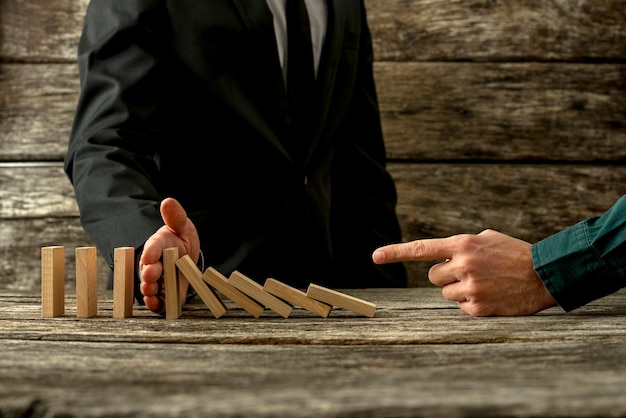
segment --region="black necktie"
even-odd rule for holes
[[[308,125],[307,121],[311,116],[311,107],[314,99],[315,81],[310,22],[304,0],[286,0],[287,37],[288,42],[287,55],[287,86],[290,114],[294,131],[298,136],[307,131]]]

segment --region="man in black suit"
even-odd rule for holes
[[[304,0],[148,0],[126,1],[92,0],[88,7],[79,46],[80,96],[64,168],[74,187],[83,226],[111,265],[114,247],[134,246],[140,255],[141,292],[148,307],[155,312],[161,309],[157,281],[161,275],[161,250],[170,245],[227,275],[236,269],[261,282],[268,276],[300,288],[312,282],[339,288],[390,287],[406,286],[406,275],[403,265],[375,265],[370,258],[374,248],[401,239],[395,208],[397,191],[385,166],[385,153],[372,68],[372,43],[362,0],[307,0],[299,15],[309,47],[288,45],[297,38],[289,7]],[[312,56],[312,82],[294,102],[289,67],[296,68],[296,54],[305,50]]]

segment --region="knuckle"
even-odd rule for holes
[[[411,256],[414,258],[418,258],[422,257],[427,254],[428,254],[428,246],[422,241],[414,241],[411,250]]]
[[[464,305],[463,310],[470,315],[474,317],[483,317],[492,315],[491,309],[485,305],[480,303],[474,303],[468,303]]]
[[[474,285],[472,279],[475,275],[475,268],[474,264],[471,259],[466,257],[462,257],[457,259],[455,264],[456,264],[455,268],[458,276],[466,279],[468,287],[473,289]]]
[[[459,235],[457,245],[460,252],[470,252],[476,247],[477,243],[477,236],[468,234],[462,234],[464,235]]]

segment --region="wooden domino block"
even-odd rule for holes
[[[79,247],[75,249],[76,265],[76,317],[83,318],[95,317],[97,313],[97,252],[96,247]]]
[[[330,305],[352,311],[359,314],[369,317],[374,317],[376,308],[376,305],[370,302],[330,289],[314,284],[310,284],[306,293],[307,297],[311,298]]]
[[[178,319],[182,314],[182,302],[180,296],[180,288],[177,269],[176,268],[176,262],[178,259],[178,248],[173,247],[164,249],[162,258],[163,264],[163,271],[165,298],[165,311],[166,319]]]
[[[113,289],[113,318],[124,318],[131,317],[133,312],[135,258],[135,251],[133,247],[119,247],[114,249]]]
[[[332,306],[307,297],[303,291],[292,287],[272,278],[268,278],[262,288],[269,293],[295,306],[299,306],[315,314],[324,318],[328,317],[331,310]]]
[[[191,258],[187,254],[177,260],[176,264],[182,273],[204,302],[215,317],[218,318],[227,312],[227,308],[214,291],[208,286],[206,284],[202,278],[202,274]]]
[[[229,277],[228,282],[233,286],[265,306],[273,310],[286,319],[291,313],[294,307],[264,290],[262,286],[256,282],[238,271],[234,271]]]
[[[50,246],[41,248],[41,278],[42,300],[42,316],[47,318],[60,316],[64,314],[65,304],[65,255],[63,246]]]
[[[208,267],[202,276],[202,279],[225,296],[240,306],[250,314],[256,318],[258,318],[264,310],[264,306],[258,303],[229,283],[228,279],[212,267]]]

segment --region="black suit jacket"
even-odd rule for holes
[[[374,266],[369,256],[378,245],[401,240],[395,211],[396,189],[385,167],[385,155],[372,70],[372,46],[363,3],[359,0],[329,0],[329,26],[318,76],[319,97],[315,105],[315,127],[305,139],[292,135],[282,72],[279,62],[271,12],[264,0],[140,0],[126,1],[92,0],[88,7],[78,51],[81,91],[64,168],[75,189],[83,226],[110,264],[116,246],[140,246],[162,223],[157,206],[164,197],[171,196],[180,201],[199,230],[206,263],[228,275],[234,268],[261,282],[270,276],[298,287],[314,282],[336,287],[390,287],[407,285],[402,265]]]

